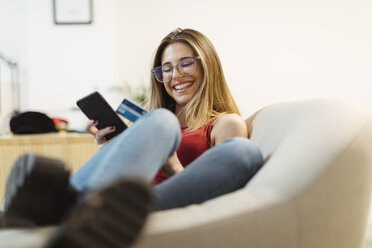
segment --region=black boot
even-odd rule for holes
[[[17,220],[26,223],[32,223],[38,226],[43,225],[51,225],[60,223],[61,219],[65,216],[68,210],[75,201],[76,193],[69,185],[70,170],[62,161],[31,154],[26,154],[19,157],[12,167],[6,186],[3,217],[6,220]]]
[[[149,184],[140,180],[130,179],[122,179],[99,191],[89,195],[74,209],[70,213],[70,215],[49,241],[46,248],[108,248],[122,248],[129,247],[139,235],[151,207],[150,204],[151,198]]]

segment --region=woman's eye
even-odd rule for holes
[[[187,67],[192,65],[194,63],[190,62],[182,62],[181,65],[183,67]]]
[[[171,67],[163,67],[162,70],[163,73],[168,73],[172,71]]]

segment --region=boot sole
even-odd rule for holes
[[[87,197],[79,206],[72,210],[70,215],[65,224],[60,227],[48,243],[46,248],[80,248],[84,247],[95,248],[118,248],[129,247],[139,235],[145,222],[147,216],[150,210],[151,198],[149,185],[140,180],[129,180],[120,180],[108,187]]]
[[[40,225],[56,224],[61,219],[66,207],[64,194],[69,183],[70,170],[62,161],[31,154],[26,154],[19,157],[14,164],[9,175],[6,186],[3,217],[28,221]]]

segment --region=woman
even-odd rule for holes
[[[114,211],[109,207],[96,206],[94,201],[88,201],[86,196],[98,195],[99,202],[108,202],[122,198],[118,195],[112,195],[113,191],[119,188],[126,194],[123,200],[116,203],[131,214],[136,213],[144,219],[144,210],[138,210],[138,206],[147,205],[148,199],[143,183],[136,183],[131,180],[129,184],[119,180],[131,178],[140,178],[149,183],[154,179],[156,184],[150,189],[153,199],[153,210],[162,210],[196,204],[243,187],[262,165],[263,161],[260,149],[247,139],[247,129],[244,121],[239,115],[238,109],[227,86],[219,59],[213,46],[205,36],[197,31],[189,29],[178,29],[165,37],[158,48],[155,57],[151,80],[151,95],[149,103],[149,112],[114,139],[108,142],[102,137],[113,131],[116,127],[108,127],[98,131],[92,126],[98,123],[95,121],[88,127],[102,149],[69,179],[74,192],[79,192],[77,199],[82,202],[78,216],[70,217],[69,223],[79,220],[80,228],[72,229],[65,226],[57,237],[55,243],[65,240],[72,240],[71,235],[77,235],[85,232],[91,222],[80,217],[88,210],[93,208],[96,215],[104,211],[108,215]],[[129,227],[138,231],[141,225],[133,224]],[[137,201],[134,208],[127,202]],[[100,225],[94,231],[99,234]],[[123,222],[130,222],[123,217]],[[63,199],[74,199],[67,196]]]
[[[138,169],[138,164],[144,163],[144,167],[151,167],[140,171],[133,172],[127,167],[124,172],[122,168],[113,175],[125,175],[134,173],[139,176],[144,175],[142,171],[151,172],[146,179],[151,180],[161,164],[161,171],[155,177],[155,183],[163,182],[153,188],[155,204],[153,209],[160,210],[185,206],[192,203],[200,203],[206,200],[235,190],[244,186],[262,164],[262,157],[259,149],[247,139],[247,129],[244,121],[239,115],[239,111],[227,86],[220,61],[214,48],[209,39],[199,32],[191,29],[178,29],[164,38],[158,48],[154,60],[154,67],[151,79],[151,95],[149,103],[149,109],[165,108],[174,113],[179,123],[165,130],[173,139],[177,137],[177,143],[181,141],[180,145],[172,146],[170,150],[157,146],[160,151],[155,152],[164,156],[158,160],[150,156],[146,157],[151,160],[140,162],[136,155],[133,159]],[[99,130],[89,128],[90,132],[95,136],[98,144],[104,146],[106,142],[103,137],[113,131],[114,126]],[[145,140],[138,143],[142,151],[146,150],[142,143],[148,143],[150,151],[161,140],[167,140],[162,136],[149,140],[150,133]],[[74,185],[81,189],[87,186],[87,182],[78,176],[79,172],[71,180]],[[146,130],[152,130],[152,119],[142,124]],[[174,116],[160,118],[161,125],[166,125],[167,119],[174,119]],[[182,137],[178,139],[178,135],[179,124],[182,130]],[[184,173],[180,173],[189,163],[191,167]],[[94,188],[99,178],[93,178],[94,184],[90,186]],[[168,156],[169,152],[173,153],[165,163],[164,157]],[[133,142],[127,138],[126,142],[134,146]],[[171,129],[176,129],[175,134],[170,133]],[[204,154],[211,147],[216,148]],[[126,154],[126,161],[132,155]],[[101,178],[103,173],[95,173]],[[164,182],[169,176],[171,180]],[[113,181],[104,178],[103,181]],[[225,143],[217,148],[220,143]],[[232,181],[231,178],[239,178]],[[208,187],[204,186],[208,182]]]

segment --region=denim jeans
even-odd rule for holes
[[[70,178],[71,183],[80,193],[99,189],[108,185],[119,178],[128,177],[142,177],[150,182],[162,166],[177,149],[181,141],[181,131],[179,123],[175,115],[170,111],[163,109],[157,109],[146,114],[102,149],[75,173]],[[164,182],[153,187],[154,205],[154,210],[162,210],[200,203],[207,200],[242,188],[263,164],[262,154],[259,148],[246,138],[237,137],[226,141],[209,149],[185,168],[185,170],[171,177]]]

